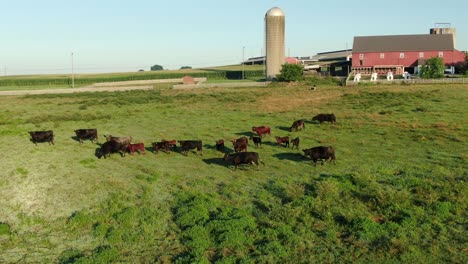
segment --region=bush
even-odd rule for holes
[[[443,78],[444,76],[444,69],[445,67],[442,59],[437,57],[433,57],[435,58],[428,59],[425,64],[425,65],[422,66],[420,76],[427,79],[434,78]]]
[[[278,81],[283,82],[299,81],[303,80],[303,66],[299,64],[283,64],[280,73],[277,77]]]

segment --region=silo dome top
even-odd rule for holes
[[[266,14],[266,16],[284,16],[284,12],[278,7],[274,7],[270,9],[269,9]]]

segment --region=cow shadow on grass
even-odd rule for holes
[[[282,126],[276,126],[275,128],[279,130],[284,131],[290,132],[290,127]]]
[[[300,153],[294,153],[288,152],[286,153],[278,153],[273,155],[273,157],[277,158],[280,160],[287,160],[299,162],[303,162],[309,160]]]
[[[224,167],[226,167],[226,162],[222,159],[224,158],[211,158],[207,159],[202,159],[202,161],[209,165],[213,165],[211,164],[218,165]]]
[[[245,132],[241,132],[233,133],[236,135],[248,137],[253,136],[258,134],[248,131]]]

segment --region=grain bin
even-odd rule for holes
[[[265,35],[266,57],[266,79],[269,80],[276,78],[276,75],[280,73],[281,65],[284,64],[285,54],[285,18],[284,13],[279,7],[274,7],[267,11],[265,18]]]

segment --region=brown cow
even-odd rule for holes
[[[160,142],[153,142],[152,145],[155,153],[159,153],[157,152],[161,149],[165,149],[164,150],[167,154],[169,151],[169,141],[164,141]]]
[[[247,151],[248,141],[249,140],[245,137],[241,137],[237,139],[234,139],[231,141],[233,145],[235,152]]]
[[[127,151],[132,155],[134,155],[134,152],[137,151],[138,151],[139,154],[145,154],[145,150],[144,143],[137,143],[135,144],[128,144],[127,147]]]
[[[271,131],[270,127],[266,126],[261,126],[257,127],[253,126],[252,129],[252,131],[256,132],[261,138],[262,136],[267,134],[270,135]]]
[[[300,128],[301,130],[305,129],[305,127],[304,120],[297,120],[296,122],[295,120],[290,128],[291,133],[292,132],[294,131],[298,131]]]
[[[280,144],[280,145],[284,143],[285,145],[285,147],[289,147],[289,138],[288,136],[284,137],[280,137],[276,136],[275,138],[278,144]]]
[[[291,140],[290,143],[292,144],[292,148],[293,150],[295,146],[298,150],[300,141],[299,137],[295,137],[297,138]]]

